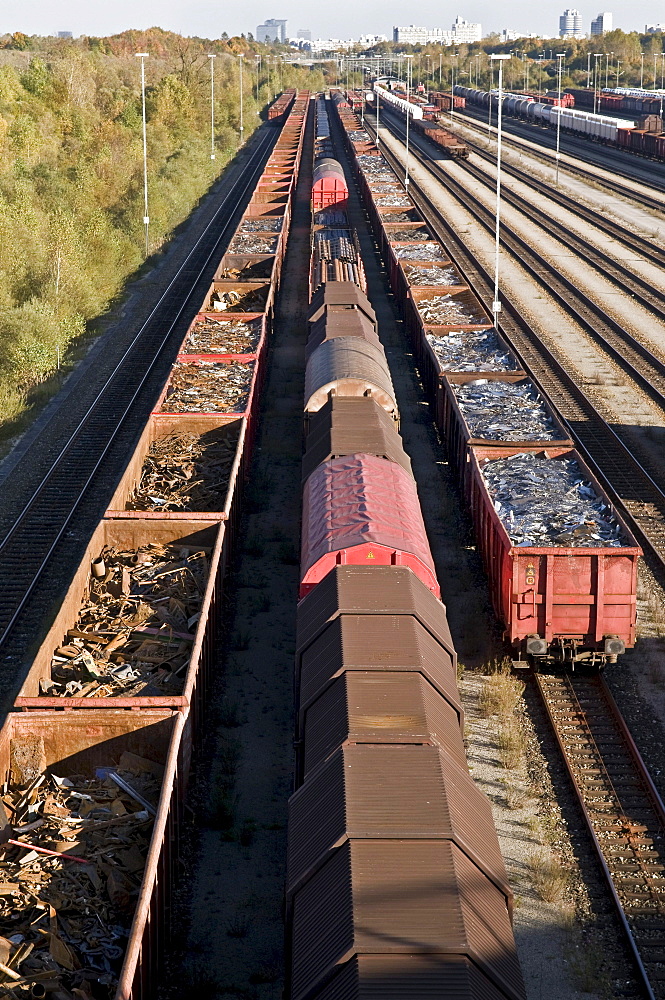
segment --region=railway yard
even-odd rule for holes
[[[503,138],[499,319],[493,318],[496,136],[477,109],[407,132],[401,100],[359,108],[358,94],[337,89],[325,94],[287,90],[117,320],[0,469],[5,501],[0,518],[0,675],[3,700],[0,916],[0,984],[9,997],[93,1000],[206,997],[238,1000],[333,1000],[376,996],[540,1000],[665,998],[665,174],[660,164],[565,136],[557,179],[546,130],[514,122]]]

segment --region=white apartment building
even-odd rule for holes
[[[650,34],[660,33],[665,32],[665,24],[656,23],[658,24],[645,25],[645,33]]]
[[[559,36],[563,38],[580,38],[584,37],[582,20],[582,16],[577,9],[565,9],[559,20]]]
[[[599,13],[596,18],[591,21],[591,28],[590,33],[592,37],[602,35],[613,30],[613,14],[609,12],[605,12],[603,13]]]
[[[480,41],[482,37],[482,25],[478,23],[471,23],[458,15],[450,30],[439,28],[433,28],[419,27],[414,25],[393,27],[393,41],[402,44],[422,45],[431,44],[452,45]]]

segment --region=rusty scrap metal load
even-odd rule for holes
[[[447,256],[441,247],[438,243],[431,242],[421,244],[415,247],[394,247],[393,251],[395,255],[399,260],[428,261],[447,260]]]
[[[178,362],[173,370],[169,384],[168,393],[161,407],[163,412],[244,412],[249,402],[253,365],[241,363],[226,363],[210,361],[200,361],[195,363]]]
[[[260,218],[245,218],[241,223],[238,229],[238,233],[250,233],[261,232],[259,233],[274,232],[279,233],[283,226],[283,217],[278,216],[274,218],[264,216]]]
[[[176,434],[154,441],[142,467],[140,481],[127,502],[127,509],[137,511],[207,511],[222,510],[232,471],[239,431],[231,434],[224,428],[216,432],[212,431],[203,436],[191,433]]]
[[[34,763],[41,750],[33,741],[14,741],[11,776],[2,799],[12,818],[9,839],[0,849],[0,959],[4,993],[8,996],[38,997],[51,994],[88,1000],[100,996],[112,999],[116,991],[136,899],[143,874],[164,768],[127,751],[121,755],[119,765],[97,768],[98,777],[65,776],[38,770]]]
[[[262,335],[262,323],[260,319],[249,322],[217,319],[213,316],[208,315],[195,321],[190,330],[182,349],[182,354],[230,354],[239,355],[255,353]]]
[[[290,93],[272,110],[280,131],[232,243],[248,256],[226,257],[228,270],[254,268],[251,281],[219,280],[225,261],[220,259],[183,348],[198,358],[178,358],[159,403],[146,423],[115,492],[121,501],[96,526],[49,629],[27,666],[23,686],[0,732],[4,837],[0,849],[0,981],[6,997],[63,1000],[149,1000],[162,974],[169,935],[172,878],[176,868],[194,730],[203,710],[212,672],[224,570],[238,523],[238,501],[257,420],[244,412],[260,390],[274,305],[306,128],[309,92]],[[252,363],[221,362],[214,354],[254,356]],[[256,251],[275,255],[270,262],[251,260]],[[206,312],[249,313],[217,319]],[[269,267],[265,280],[256,268]]]
[[[208,558],[205,551],[193,551],[180,547],[148,545],[138,550],[123,552],[105,549],[96,564],[100,577],[92,576],[90,589],[77,620],[53,655],[51,667],[51,680],[43,679],[40,683],[41,694],[48,696],[102,698],[117,696],[135,697],[179,693],[182,689],[194,638],[191,632],[199,617],[208,575]]]

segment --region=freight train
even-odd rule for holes
[[[429,104],[416,97],[407,97],[406,93],[399,91],[389,90],[375,83],[374,88],[375,100],[388,103],[390,109],[404,118],[408,117],[413,131],[424,136],[437,145],[453,158],[466,159],[469,155],[469,149],[466,143],[447,129],[441,123],[440,109],[434,104]]]
[[[469,776],[462,736],[463,714],[456,682],[456,658],[409,460],[398,432],[397,403],[374,311],[362,287],[352,281],[327,280],[312,284],[304,407],[303,512],[300,601],[297,612],[296,665],[296,789],[289,802],[286,908],[288,969],[286,994],[292,1000],[429,995],[524,1000],[525,994],[511,926],[512,897],[488,802]],[[339,198],[313,214],[313,235],[334,223],[350,230],[347,196],[338,187]],[[326,133],[327,103],[322,98],[316,104],[317,136]],[[330,159],[329,140],[314,152]]]
[[[548,665],[600,667],[635,643],[637,562],[642,550],[575,448],[573,437],[545,401],[448,254],[434,236],[390,166],[371,144],[351,111],[338,110],[364,199],[377,239],[383,250],[393,290],[429,390],[437,424],[452,464],[457,470],[466,508],[470,511],[487,576],[493,605],[515,657],[537,668]],[[567,506],[569,498],[575,498],[575,511]]]
[[[511,117],[522,118],[535,124],[556,128],[559,119],[561,130],[574,133],[609,145],[626,146],[625,133],[635,128],[635,121],[617,118],[571,108],[559,107],[542,103],[520,94],[505,94],[503,98],[503,113]],[[465,97],[469,104],[489,109],[490,101],[494,110],[498,106],[498,91],[484,92],[470,88],[455,86],[455,93]]]
[[[665,161],[665,135],[662,131],[662,119],[659,114],[647,113],[637,121],[599,114],[574,108],[558,107],[547,105],[521,94],[505,94],[503,102],[503,113],[509,116],[521,118],[534,123],[555,128],[559,118],[562,131],[574,133],[598,142],[628,150],[653,159]],[[464,87],[455,87],[455,93],[465,97],[469,104],[489,109],[490,98],[494,109],[497,105],[498,97],[496,90],[491,93]],[[635,98],[635,102],[639,101],[645,109],[652,107],[652,102]]]

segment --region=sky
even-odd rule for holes
[[[225,30],[229,35],[252,32],[267,18],[287,18],[287,32],[294,37],[299,27],[311,29],[313,37],[356,37],[365,33],[392,35],[392,25],[414,23],[419,25],[449,28],[458,13],[470,21],[481,21],[484,33],[508,28],[554,37],[558,30],[558,16],[573,0],[558,4],[551,0],[534,8],[532,0],[512,0],[504,16],[494,0],[459,0],[458,6],[446,8],[432,0],[424,0],[419,5],[417,15],[405,14],[404,3],[366,0],[360,9],[352,0],[338,0],[334,3],[312,5],[304,0],[245,0],[241,3],[223,4],[209,0],[115,0],[105,3],[94,0],[25,0],[0,0],[0,33],[22,31],[28,34],[54,34],[61,30],[71,30],[74,34],[109,35],[131,28],[141,29],[156,26],[186,35],[217,37]],[[580,5],[585,31],[589,30],[590,20],[606,8],[613,12],[615,28],[644,31],[644,24],[659,21],[658,10],[646,0],[615,6],[611,0],[605,8],[589,5]]]

